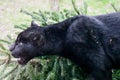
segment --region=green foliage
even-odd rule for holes
[[[83,7],[80,7],[80,9],[78,9],[75,3],[75,0],[72,0],[72,4],[74,9],[77,14],[87,14],[87,7],[88,7],[86,2],[83,0],[83,5],[84,3]]]

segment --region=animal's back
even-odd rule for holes
[[[95,16],[95,17],[105,24],[110,30],[120,32],[120,12],[116,12],[118,13],[112,13],[103,15]]]
[[[94,16],[102,22],[108,27],[109,31],[107,35],[108,36],[111,38],[115,38],[114,37],[118,39],[120,39],[120,12],[116,12],[118,13],[112,13],[104,15]]]

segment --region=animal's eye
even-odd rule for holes
[[[26,38],[22,38],[22,37],[17,41],[20,43],[27,43],[28,41],[28,39]]]

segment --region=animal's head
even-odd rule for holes
[[[22,65],[24,65],[30,60],[33,58],[38,56],[39,55],[42,55],[42,53],[40,54],[40,53],[38,54],[39,50],[41,49],[45,42],[44,34],[43,29],[43,28],[39,26],[32,21],[31,24],[31,26],[19,34],[16,40],[15,39],[15,43],[12,44],[10,48],[10,49],[12,56],[18,59],[18,63]]]

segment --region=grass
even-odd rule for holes
[[[98,15],[99,14],[103,14],[107,13],[114,12],[114,11],[110,4],[113,3],[117,3],[118,0],[94,0],[90,1],[92,0],[87,0],[87,1],[89,8],[88,12],[90,12],[90,14],[94,14]]]

